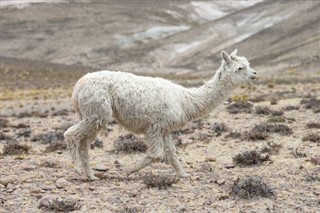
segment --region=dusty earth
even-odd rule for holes
[[[305,107],[300,101],[307,97],[319,97],[320,85],[313,83],[280,84],[270,83],[243,85],[229,96],[234,100],[251,100],[253,105],[251,113],[230,114],[227,109],[234,101],[224,103],[208,116],[198,121],[190,123],[185,129],[175,134],[177,138],[178,154],[182,164],[191,177],[179,180],[179,182],[165,188],[147,187],[143,179],[151,173],[166,177],[174,176],[172,168],[163,162],[154,164],[129,177],[125,177],[125,169],[142,156],[140,152],[127,153],[123,152],[115,152],[114,143],[119,137],[128,134],[115,123],[111,123],[108,135],[101,133],[98,138],[103,142],[103,147],[96,147],[90,150],[92,167],[97,169],[96,174],[102,179],[92,182],[75,172],[66,149],[49,152],[44,151],[50,144],[58,141],[65,143],[58,137],[66,128],[77,121],[77,117],[70,107],[68,90],[52,89],[49,97],[43,97],[41,93],[20,94],[19,99],[11,99],[1,100],[1,136],[0,150],[4,151],[4,147],[14,141],[31,147],[29,153],[10,155],[2,154],[0,158],[1,166],[0,191],[1,212],[40,212],[49,211],[44,207],[38,208],[43,197],[58,196],[62,199],[70,199],[77,203],[78,212],[273,212],[319,212],[320,196],[319,178],[320,166],[314,160],[320,153],[320,141],[303,141],[303,137],[311,133],[320,134],[319,128],[308,128],[306,124],[320,121],[320,112]],[[292,129],[292,134],[286,135],[275,133],[268,133],[268,138],[261,140],[251,140],[243,136],[227,137],[231,132],[238,132],[244,135],[256,125],[266,122],[272,115],[257,114],[257,106],[266,106],[273,110],[283,111],[284,124]],[[270,186],[274,196],[264,198],[257,196],[247,199],[231,194],[231,187],[236,180],[248,176],[258,176]],[[241,152],[253,150],[259,151],[271,142],[281,145],[279,152],[269,154],[269,160],[257,165],[240,166],[232,159]],[[226,128],[219,128],[223,122]],[[41,138],[39,134],[48,135]],[[271,99],[275,102],[271,106]]]
[[[5,6],[16,1],[1,1],[0,104],[0,166],[0,212],[46,212],[51,211],[100,212],[292,212],[320,212],[320,143],[320,124],[319,19],[319,1],[169,1],[127,1],[86,2],[82,4],[69,0],[60,3]],[[146,185],[146,178],[156,174],[163,179],[163,184],[175,175],[171,167],[164,162],[154,164],[129,177],[125,177],[125,170],[142,156],[141,152],[115,151],[114,143],[124,144],[127,132],[114,123],[110,123],[108,135],[101,133],[90,152],[92,166],[100,180],[91,182],[77,173],[72,164],[62,136],[65,129],[77,122],[77,117],[71,107],[70,98],[73,85],[79,77],[88,72],[103,69],[130,71],[143,75],[160,76],[189,87],[198,86],[211,77],[219,63],[221,50],[231,51],[239,48],[239,53],[246,56],[258,73],[259,79],[252,84],[243,85],[230,94],[230,99],[206,117],[191,123],[182,130],[174,133],[179,157],[183,166],[191,176],[166,187],[150,187]],[[235,183],[249,177],[259,177],[268,187],[269,197],[261,197],[262,193],[252,194],[258,187],[247,186],[253,196],[242,196],[235,189]],[[231,106],[236,114],[229,112]],[[250,157],[249,152],[257,155]]]

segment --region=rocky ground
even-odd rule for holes
[[[173,134],[177,143],[179,157],[183,166],[191,176],[180,180],[175,177],[172,168],[164,162],[154,164],[128,178],[125,174],[125,169],[140,158],[145,150],[140,137],[130,136],[115,123],[111,123],[108,134],[101,133],[90,150],[92,166],[100,180],[91,182],[76,172],[71,163],[62,135],[65,129],[76,122],[77,118],[70,106],[68,94],[57,91],[46,98],[36,93],[13,100],[1,100],[1,138],[0,149],[2,153],[0,158],[1,168],[0,191],[1,212],[44,212],[49,210],[56,211],[97,212],[270,212],[319,212],[320,197],[319,178],[320,171],[319,162],[320,153],[319,104],[319,85],[311,83],[297,84],[278,84],[270,82],[265,84],[244,85],[231,94],[229,101],[219,107],[207,117],[191,123],[184,129]]]

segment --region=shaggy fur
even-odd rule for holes
[[[180,164],[176,153],[176,149],[171,137],[171,132],[181,128],[194,119],[205,116],[221,103],[236,86],[251,79],[255,78],[255,71],[250,68],[247,60],[243,57],[236,56],[236,50],[230,55],[223,51],[221,54],[223,60],[221,66],[212,79],[199,88],[186,88],[161,78],[142,77],[123,72],[102,71],[87,74],[80,79],[75,85],[72,96],[72,103],[81,120],[65,132],[65,138],[70,150],[73,161],[77,166],[81,166],[83,173],[91,179],[96,179],[90,167],[88,149],[89,145],[96,137],[99,130],[107,128],[107,124],[114,118],[119,124],[128,130],[136,134],[144,134],[146,137],[146,143],[148,147],[147,154],[134,166],[128,171],[128,175],[141,169],[160,159],[165,159],[169,161],[177,173],[181,176],[188,176]]]

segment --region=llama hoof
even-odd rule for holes
[[[181,178],[185,178],[190,177],[190,174],[184,172],[184,173],[179,174],[179,175]]]
[[[128,177],[133,173],[133,171],[129,170],[128,170],[125,172],[127,178]]]
[[[93,176],[88,177],[90,181],[92,181],[101,180],[99,178],[93,175]]]

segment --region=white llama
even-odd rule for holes
[[[128,175],[138,171],[156,161],[160,159],[166,159],[173,167],[178,174],[183,177],[188,176],[180,164],[176,153],[176,149],[171,137],[171,132],[181,128],[191,121],[204,116],[208,114],[224,100],[236,86],[255,78],[256,72],[250,68],[246,58],[237,56],[237,49],[229,55],[223,50],[221,54],[223,60],[221,66],[212,79],[199,88],[186,88],[161,78],[142,77],[123,72],[101,71],[87,74],[80,79],[75,85],[72,96],[72,102],[75,109],[81,119],[78,123],[68,129],[64,134],[73,160],[77,167],[82,166],[82,171],[89,179],[93,180],[97,179],[94,175],[90,167],[88,149],[89,145],[96,137],[99,130],[106,128],[108,123],[114,118],[118,123],[126,129],[136,134],[145,134],[148,148],[146,155],[134,166],[127,173]]]

